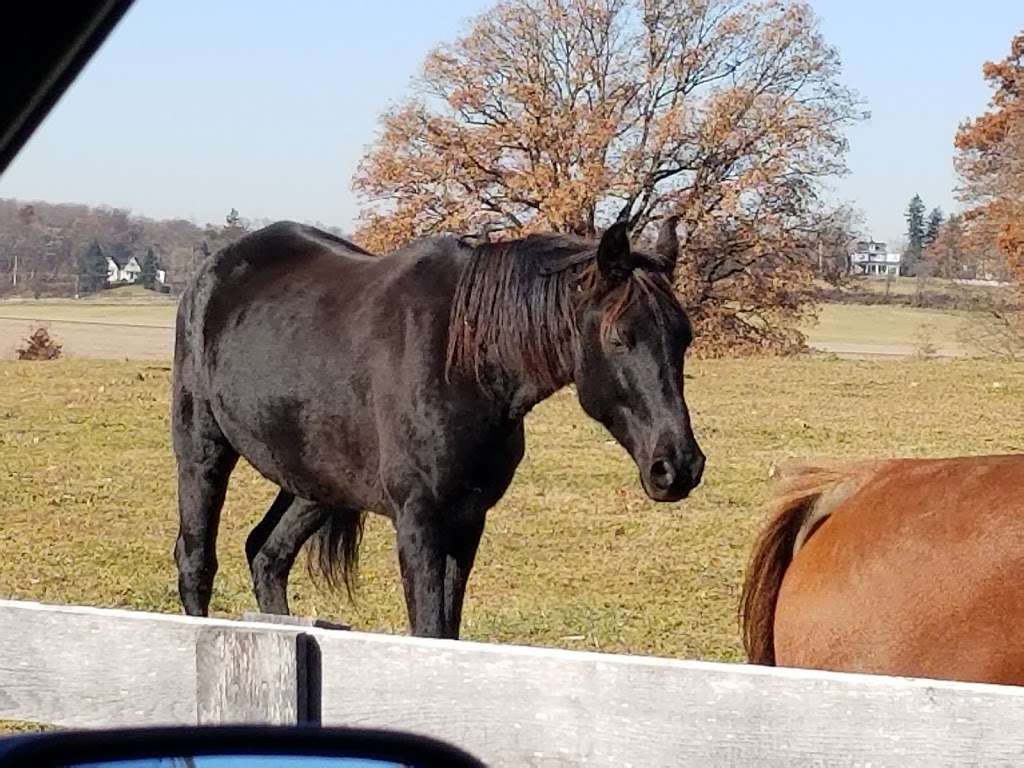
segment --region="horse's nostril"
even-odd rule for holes
[[[652,485],[660,490],[665,490],[671,487],[675,478],[675,473],[670,463],[665,460],[658,460],[653,463],[650,472],[650,476]]]

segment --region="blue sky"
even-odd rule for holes
[[[289,3],[260,0],[140,0],[0,181],[0,196],[112,205],[150,216],[220,221],[232,206],[248,218],[290,218],[349,227],[358,207],[349,184],[357,161],[374,134],[378,114],[404,96],[427,50],[465,28],[466,20],[490,4],[484,0],[305,0]],[[940,0],[811,0],[821,18],[826,38],[839,49],[845,63],[845,81],[864,95],[872,120],[851,130],[850,176],[835,184],[835,195],[860,207],[875,238],[898,239],[903,229],[902,211],[912,194],[920,193],[928,206],[953,207],[952,137],[960,120],[982,111],[989,96],[979,74],[983,60],[1005,56],[1012,35],[1024,27],[1024,1],[980,0],[970,4]]]

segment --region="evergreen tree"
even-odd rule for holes
[[[903,258],[903,268],[904,274],[913,275],[924,247],[925,231],[925,206],[919,195],[915,194],[910,202],[906,213],[907,227],[907,248]]]
[[[225,226],[216,233],[216,237],[218,241],[218,248],[223,247],[236,241],[245,235],[248,231],[248,224],[240,215],[236,208],[232,208],[225,219]]]
[[[102,289],[106,286],[108,279],[108,269],[106,257],[98,242],[94,240],[88,248],[79,256],[78,263],[79,289],[84,293],[91,293]]]
[[[144,288],[154,290],[156,286],[158,266],[156,256],[151,246],[147,251],[141,265],[141,271],[139,277],[139,281]]]
[[[929,215],[923,239],[923,246],[926,248],[933,244],[938,238],[945,220],[941,208],[937,207],[932,209]]]

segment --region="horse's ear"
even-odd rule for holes
[[[635,266],[635,262],[631,250],[628,233],[629,224],[625,220],[615,223],[604,232],[597,250],[597,262],[600,273],[605,280],[613,284],[618,284],[627,278]]]
[[[672,215],[665,218],[659,231],[655,251],[659,258],[667,265],[671,274],[674,269],[678,259],[680,242],[677,232],[679,220],[679,215]]]

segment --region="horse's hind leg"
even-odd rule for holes
[[[275,498],[271,506],[263,518],[252,530],[246,540],[245,550],[248,563],[251,571],[256,556],[291,505],[294,499],[294,495],[282,489]]]
[[[218,525],[229,478],[238,458],[237,452],[229,445],[210,415],[195,412],[191,396],[186,393],[179,393],[175,402],[174,439],[178,468],[179,534],[174,548],[179,575],[179,592],[184,609],[189,615],[206,616],[208,611],[217,564],[215,549]]]
[[[323,524],[330,509],[317,503],[294,497],[282,490],[262,521],[254,529],[247,540],[246,549],[252,575],[254,589],[260,610],[265,613],[288,615],[289,611],[287,596],[287,585],[289,573],[302,546]]]

